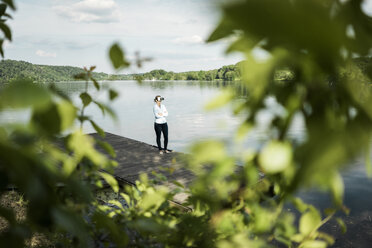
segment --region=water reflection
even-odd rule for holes
[[[181,81],[183,80],[177,81],[163,81],[156,80],[152,81],[145,81],[139,84],[140,87],[150,87],[153,89],[160,89],[171,88],[179,86],[180,84],[183,85],[195,88],[195,87],[202,88],[213,88],[211,89],[230,87],[234,87],[239,84],[237,83],[239,82],[219,81]]]

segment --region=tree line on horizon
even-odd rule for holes
[[[109,74],[101,72],[93,72],[92,76],[99,81],[106,80],[106,81],[125,80],[166,80],[199,81],[234,81],[241,80],[241,62],[237,63],[238,64],[224,66],[218,69],[204,71],[202,70],[198,71],[176,72],[159,69],[151,70],[150,72],[134,74]],[[27,79],[35,82],[44,83],[60,82],[65,81],[70,81],[74,80],[74,75],[84,73],[84,69],[79,67],[67,66],[38,65],[23,61],[9,60],[10,59],[0,61],[0,84],[3,83],[15,81],[21,79]],[[354,59],[356,66],[364,73],[372,71],[372,57],[362,57]],[[284,69],[276,71],[275,78],[277,80],[289,80],[294,77],[294,73],[289,70],[284,68]],[[342,74],[344,70],[340,69],[340,74]]]
[[[70,81],[74,80],[74,75],[84,73],[84,69],[82,68],[70,66],[58,66],[42,65],[38,65],[23,61],[9,60],[2,60],[0,63],[0,83],[10,82],[22,79],[27,79],[36,82],[44,83],[66,81]],[[109,75],[105,73],[99,73],[93,72],[93,76],[98,80],[109,80]]]
[[[62,66],[38,65],[23,61],[9,60],[2,60],[0,63],[0,83],[9,82],[20,79],[29,79],[35,82],[52,82],[69,81],[73,80],[74,75],[80,74],[85,71],[81,68],[70,66]],[[170,71],[166,71],[161,69],[153,70],[147,73],[131,74],[109,74],[101,72],[99,73],[93,71],[93,75],[98,81],[105,80],[134,80],[138,79],[143,80],[188,80],[211,81],[217,80],[232,81],[239,80],[240,78],[239,64],[224,66],[218,69],[206,71],[196,71],[180,72],[178,73]]]
[[[241,74],[239,67],[239,63],[236,64],[224,66],[218,69],[211,70],[205,71],[202,70],[198,71],[178,72],[166,71],[161,69],[153,70],[149,72],[142,74],[136,75],[142,80],[188,80],[211,81],[220,80],[227,81],[231,81],[240,80]]]

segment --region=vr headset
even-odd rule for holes
[[[164,97],[157,97],[157,99],[155,100],[159,101],[163,101],[164,99]]]

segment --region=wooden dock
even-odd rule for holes
[[[184,159],[186,155],[178,152],[167,153],[160,155],[157,147],[138,141],[106,132],[104,139],[96,133],[90,135],[95,138],[99,139],[108,143],[112,146],[118,156],[114,159],[119,163],[114,172],[115,178],[120,182],[134,185],[135,181],[139,179],[140,174],[146,173],[151,180],[156,178],[151,172],[163,173],[170,182],[176,180],[184,185],[188,185],[192,181],[193,177],[192,173],[184,168]],[[174,169],[174,173],[167,172],[164,168],[170,168]],[[183,197],[180,197],[181,202]],[[103,151],[98,148],[98,150]]]

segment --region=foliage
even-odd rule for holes
[[[5,224],[0,234],[0,247],[24,247],[35,235],[46,234],[49,239],[53,238],[51,234],[56,233],[61,234],[54,245],[87,247],[92,245],[102,233],[102,229],[110,229],[110,237],[119,245],[126,242],[127,236],[120,233],[118,227],[114,226],[112,220],[104,214],[100,204],[94,196],[94,191],[103,186],[103,180],[116,189],[111,174],[117,163],[95,149],[96,141],[89,136],[82,133],[81,129],[75,126],[76,122],[84,123],[89,122],[102,135],[101,127],[88,116],[84,115],[85,108],[93,104],[101,108],[103,113],[113,114],[111,109],[104,104],[92,98],[86,90],[80,95],[82,102],[81,108],[74,106],[70,99],[56,90],[53,85],[47,88],[24,78],[3,86],[0,92],[0,111],[24,110],[30,112],[30,118],[23,122],[8,124],[2,124],[0,128],[0,195],[4,197],[9,189],[16,189],[23,197],[25,201],[26,213],[23,219],[16,218],[14,210],[0,205],[1,222]],[[93,81],[96,90],[100,90],[100,84],[93,78],[95,66],[78,73],[75,78],[80,80]],[[97,142],[113,156],[115,156],[109,144]],[[117,95],[116,91],[110,90],[110,99],[114,99]],[[11,0],[2,2],[12,4]]]
[[[67,66],[37,65],[22,61],[8,60],[4,60],[0,62],[0,83],[11,82],[20,79],[28,79],[37,82],[47,82],[52,83],[56,82],[69,81],[73,80],[74,76],[84,72],[82,68]],[[144,80],[176,80],[219,81],[234,81],[241,80],[240,66],[244,63],[240,62],[235,65],[224,66],[216,70],[181,72],[177,73],[163,70],[153,70],[149,72],[140,74],[110,74],[93,72],[92,74],[97,81],[106,80],[110,81],[121,80],[135,80],[139,79]],[[356,68],[352,70],[362,70],[363,74],[370,70],[372,65],[372,60],[368,57],[354,59]],[[287,81],[293,79],[294,73],[287,68],[285,69],[280,68],[274,73],[274,77],[276,80]],[[345,71],[351,72],[350,68],[346,69],[345,68],[340,71],[341,75]]]
[[[46,82],[52,83],[64,81],[72,81],[77,74],[84,73],[84,70],[81,68],[69,66],[59,66],[37,65],[22,61],[8,60],[4,60],[0,62],[0,83],[10,82],[21,79],[28,79],[35,82],[45,83]],[[92,72],[92,74],[96,80],[119,80],[128,79],[128,76],[122,75],[111,75],[104,73],[100,73]]]
[[[208,141],[195,145],[192,150],[193,157],[188,162],[189,168],[197,177],[187,191],[189,195],[187,204],[192,208],[192,212],[169,211],[166,199],[172,194],[167,189],[150,187],[146,179],[137,183],[136,189],[127,189],[128,195],[121,195],[129,204],[129,211],[117,212],[141,237],[135,242],[146,246],[183,247],[267,247],[279,242],[289,247],[326,247],[333,244],[333,238],[318,229],[339,210],[349,212],[342,202],[344,187],[339,170],[349,161],[369,151],[372,123],[370,70],[368,65],[360,66],[363,59],[353,60],[354,56],[367,56],[371,48],[371,18],[361,11],[361,1],[342,1],[244,0],[223,5],[223,16],[219,25],[210,37],[209,42],[228,37],[234,39],[227,52],[241,52],[247,57],[241,66],[242,82],[248,90],[248,96],[244,97],[228,90],[207,106],[212,108],[231,102],[235,113],[246,115],[246,119],[237,131],[237,135],[241,140],[256,124],[256,116],[260,111],[269,109],[265,102],[269,96],[285,111],[273,114],[267,139],[258,146],[240,155],[230,156],[223,144],[217,141]],[[334,204],[324,213],[293,196],[298,190],[307,187],[315,187],[331,192]],[[287,133],[296,115],[302,116],[305,121],[306,133],[304,140],[295,140]],[[301,214],[297,225],[294,214],[285,211],[283,206],[290,202]],[[264,61],[255,59],[255,49],[265,50],[270,56]],[[275,193],[275,198],[267,197],[271,187]],[[265,173],[265,178],[260,181],[260,171]],[[237,161],[243,162],[243,167],[237,168]],[[155,71],[159,75],[165,75],[165,71]],[[350,28],[355,35],[350,35]]]
[[[105,245],[148,247],[268,247],[278,242],[290,247],[326,247],[334,242],[332,237],[318,230],[339,209],[346,210],[342,203],[343,183],[339,170],[344,164],[367,150],[370,142],[372,123],[370,71],[369,66],[357,67],[351,56],[367,56],[371,46],[371,18],[361,11],[360,0],[341,1],[337,0],[316,1],[288,0],[243,0],[222,5],[223,14],[220,24],[211,35],[209,42],[228,37],[234,39],[227,52],[242,52],[247,59],[240,65],[242,82],[248,90],[247,97],[228,90],[209,104],[209,109],[232,103],[235,112],[247,116],[237,131],[237,137],[241,139],[256,125],[256,115],[269,107],[264,102],[270,95],[285,111],[273,114],[269,135],[259,146],[234,156],[229,153],[224,144],[218,141],[204,141],[193,146],[187,164],[196,177],[192,184],[186,187],[177,181],[170,187],[152,184],[145,175],[133,186],[120,190],[116,181],[111,175],[115,163],[105,155],[94,150],[95,141],[73,125],[78,120],[81,125],[89,121],[99,134],[104,135],[103,131],[83,110],[94,103],[105,113],[111,113],[109,107],[95,100],[87,90],[81,93],[82,106],[79,111],[67,97],[55,91],[24,80],[16,81],[0,90],[0,111],[12,109],[27,109],[32,113],[28,122],[0,127],[0,194],[4,194],[9,186],[16,187],[27,202],[27,216],[24,222],[17,221],[12,210],[0,207],[0,215],[8,224],[8,228],[0,234],[0,245],[6,247],[21,247],[36,233],[61,232],[65,246],[94,246]],[[330,191],[334,201],[332,208],[323,214],[317,209],[293,196],[300,188],[315,186]],[[301,141],[296,141],[287,133],[295,115],[300,115],[305,119],[306,137]],[[129,65],[124,52],[118,44],[114,44],[109,51],[114,68],[123,69]],[[102,186],[103,180],[111,186],[116,197],[103,204],[95,198],[93,192]],[[170,201],[179,191],[190,195],[185,205],[193,210],[187,211],[174,207]],[[101,90],[91,67],[76,75],[76,79],[93,81],[96,89]],[[264,49],[270,56],[264,61],[257,61],[253,54],[255,49]],[[297,225],[294,215],[283,208],[289,203],[296,207],[301,216]],[[114,155],[108,144],[102,144],[109,154]],[[231,70],[226,68],[224,76],[232,78]],[[113,99],[118,95],[111,90],[109,97]],[[206,75],[189,74],[190,79]],[[260,172],[265,172],[265,178],[260,179]],[[157,75],[167,75],[162,71],[157,71]],[[224,77],[216,71],[216,78]],[[165,179],[160,175],[156,175],[159,180]],[[351,27],[354,35],[347,32]],[[276,196],[270,197],[273,190]]]
[[[0,37],[0,53],[1,57],[4,57],[4,53],[3,46],[5,41],[11,41],[12,39],[12,35],[11,31],[9,27],[6,23],[7,20],[12,18],[12,16],[6,12],[8,6],[14,10],[16,8],[15,7],[12,0],[1,0],[0,7],[0,29],[4,35],[3,37]]]
[[[85,246],[92,242],[95,217],[99,216],[101,225],[106,225],[111,221],[100,216],[99,204],[93,196],[94,189],[102,187],[102,179],[109,181],[110,175],[106,173],[112,171],[116,163],[94,149],[95,140],[86,135],[82,134],[81,130],[74,128],[74,124],[77,119],[82,123],[89,121],[98,132],[102,129],[88,117],[84,115],[84,109],[92,103],[97,105],[105,111],[108,107],[92,99],[87,92],[81,93],[82,105],[79,116],[77,112],[78,108],[73,105],[70,99],[63,95],[59,95],[53,88],[47,89],[31,82],[23,80],[14,82],[0,91],[1,110],[14,109],[28,109],[31,113],[30,119],[25,123],[1,127],[0,149],[1,163],[1,194],[5,193],[10,186],[16,188],[24,197],[27,202],[27,212],[26,219],[21,222],[16,221],[11,211],[1,207],[1,215],[9,224],[9,228],[1,233],[0,244],[5,247],[23,247],[25,239],[30,239],[36,232],[48,234],[52,232],[66,233],[75,238],[71,241],[79,246]],[[94,67],[77,76],[88,78]],[[114,238],[121,242],[125,241],[125,236]],[[71,243],[66,235],[64,242]],[[110,148],[107,144],[103,144],[104,149]],[[90,222],[86,222],[86,218],[91,218]],[[100,84],[95,84],[98,90]]]
[[[224,67],[215,70],[203,71],[196,71],[182,72],[176,73],[172,71],[168,72],[164,70],[153,70],[147,73],[137,75],[142,79],[151,80],[187,80],[210,81],[218,80],[231,81],[240,80],[240,74],[239,63],[235,65],[222,66]]]
[[[4,60],[0,62],[0,83],[11,82],[20,79],[28,79],[33,81],[42,83],[46,82],[55,83],[53,82],[69,81],[73,80],[73,76],[85,72],[81,68],[69,66],[61,66],[37,65],[22,61],[8,60]],[[238,65],[223,66],[221,69],[207,71],[187,72],[173,73],[175,72],[169,72],[162,70],[153,70],[149,72],[141,74],[110,74],[93,72],[92,74],[96,80],[133,80],[137,79],[148,80],[188,80],[211,81],[215,80],[232,81],[240,79],[239,69]]]
[[[343,184],[339,169],[350,160],[368,151],[371,135],[371,125],[372,117],[370,107],[371,99],[370,69],[361,70],[356,65],[360,60],[352,60],[353,56],[367,56],[371,46],[371,18],[361,11],[361,1],[301,1],[245,0],[223,6],[224,15],[219,25],[210,37],[209,42],[232,36],[234,40],[227,52],[241,52],[247,57],[242,66],[242,80],[248,91],[248,97],[242,100],[235,109],[235,113],[248,113],[246,121],[242,124],[242,128],[248,130],[250,126],[254,126],[256,117],[259,112],[268,108],[265,101],[268,96],[273,96],[278,104],[285,109],[284,113],[274,114],[269,129],[274,131],[262,145],[262,149],[253,151],[246,163],[265,172],[275,189],[278,196],[275,209],[280,210],[281,205],[292,199],[292,195],[301,187],[317,187],[328,190],[332,193],[335,208],[342,208]],[[279,232],[275,224],[282,222],[279,217],[266,232],[278,241],[289,245],[293,242],[298,243],[300,247],[315,246],[323,247],[333,242],[315,230],[323,223],[317,210],[309,212],[300,209],[303,214],[300,220],[299,233],[291,237]],[[306,138],[299,144],[287,134],[295,115],[300,115],[304,118],[306,127]],[[275,73],[284,68],[294,73],[286,81],[276,80]],[[253,54],[259,48],[271,55],[264,61],[258,61]],[[353,36],[347,31],[353,29]]]

